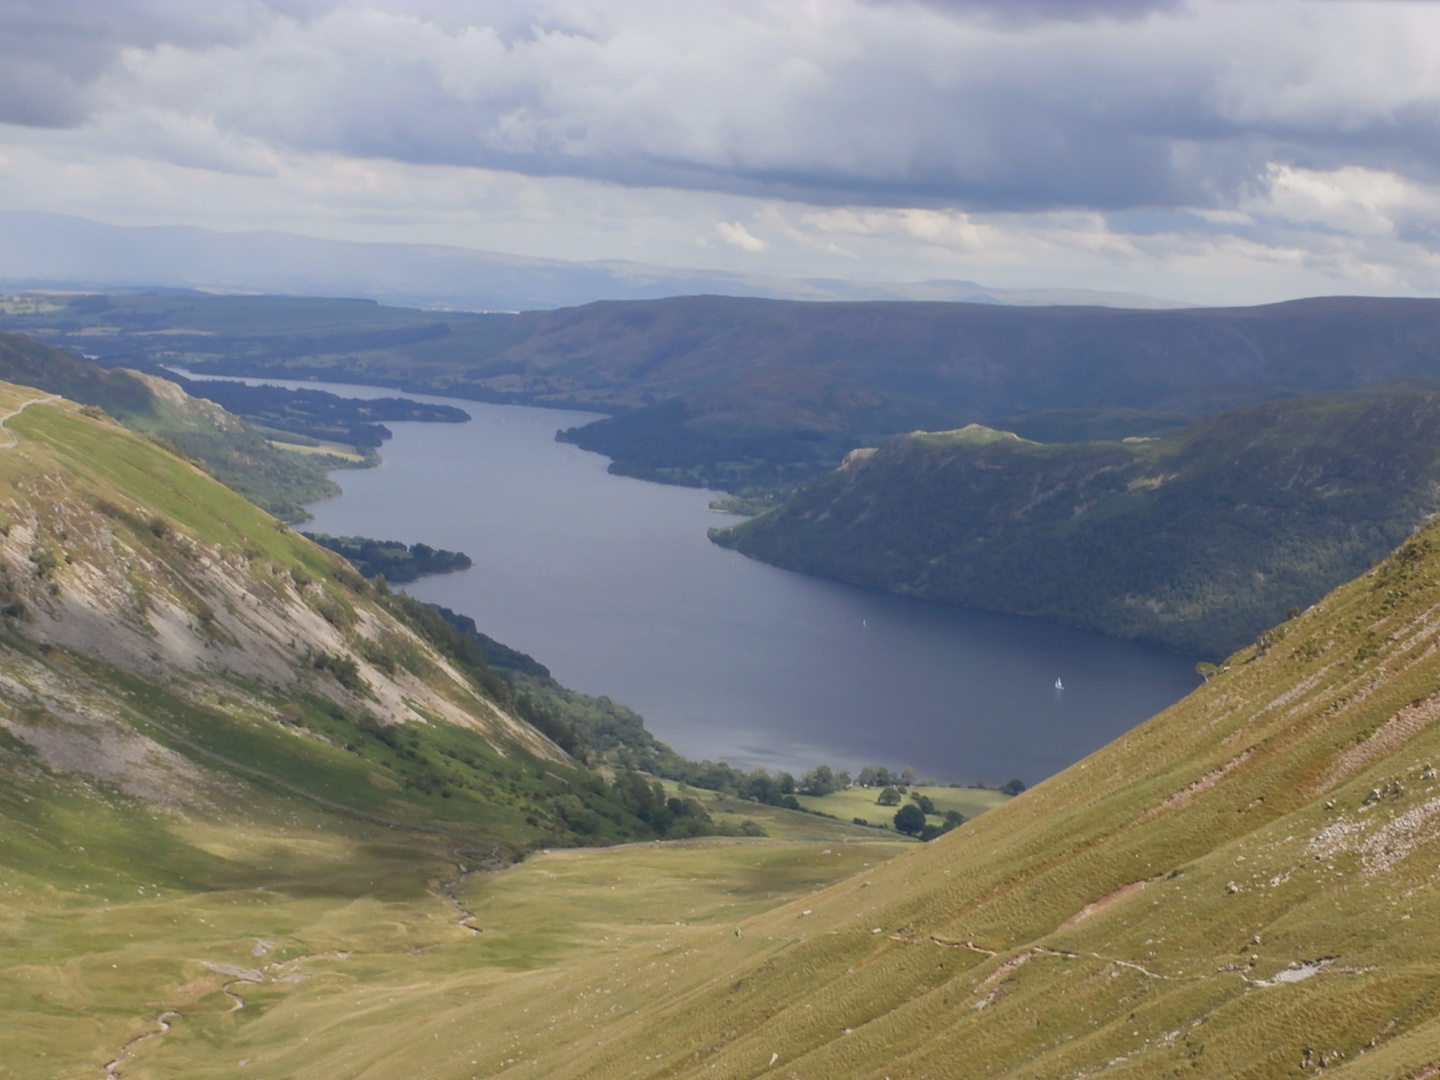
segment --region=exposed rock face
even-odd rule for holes
[[[96,477],[70,472],[31,434],[3,455],[0,483],[0,604],[7,633],[0,640],[0,726],[33,749],[54,770],[82,772],[145,798],[169,803],[199,797],[199,772],[183,758],[148,738],[125,714],[127,706],[103,680],[56,678],[45,658],[52,655],[94,660],[194,703],[274,718],[278,689],[304,689],[384,725],[444,720],[479,731],[498,748],[517,745],[543,758],[561,760],[565,755],[543,736],[484,697],[447,660],[379,605],[367,584],[344,563],[223,490],[197,469],[115,428],[114,438],[139,451],[141,461],[169,471],[164,483],[196,487],[189,501],[217,497],[219,512],[200,524],[157,512]],[[272,535],[264,552],[231,522],[228,541],[202,535],[226,511],[248,517]],[[417,658],[425,676],[375,658],[398,650]],[[45,405],[85,424],[68,402]]]

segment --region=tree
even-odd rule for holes
[[[918,792],[912,792],[910,797],[924,814],[929,815],[936,815],[939,813],[930,797]]]
[[[1026,786],[1019,778],[1011,778],[1002,785],[1000,789],[1002,793],[1013,796],[1017,795],[1026,790]]]
[[[894,826],[897,831],[911,835],[918,835],[927,825],[925,814],[919,807],[912,804],[905,804],[895,814],[893,820]]]
[[[848,787],[851,781],[848,771],[843,770],[836,774],[828,765],[820,765],[803,776],[798,786],[800,793],[815,796],[823,796]]]
[[[863,787],[885,787],[892,785],[892,778],[888,769],[882,766],[867,765],[862,768],[858,774],[857,783]]]
[[[901,803],[902,798],[898,790],[893,787],[886,787],[881,791],[876,800],[877,805],[886,806],[897,806]]]

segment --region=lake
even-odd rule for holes
[[[534,656],[571,688],[623,702],[643,715],[650,730],[687,756],[799,772],[822,762],[853,769],[868,763],[912,768],[942,781],[1035,782],[1082,757],[1194,689],[1194,660],[1037,620],[960,610],[811,578],[759,563],[709,543],[705,530],[737,520],[707,509],[715,493],[608,475],[606,458],[554,441],[556,429],[586,423],[594,414],[406,395],[463,407],[475,418],[467,424],[394,423],[381,468],[336,473],[345,494],[313,505],[312,531],[416,542],[469,553],[475,566],[463,573],[425,578],[404,587],[414,595],[472,616],[484,633]],[[362,398],[396,391],[305,382],[285,383]]]

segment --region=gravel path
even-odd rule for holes
[[[4,425],[10,420],[32,405],[61,400],[60,395],[51,395],[27,401],[18,408],[0,418],[0,431],[10,440],[0,444],[0,449],[10,449],[18,445],[18,436],[13,432],[6,429]]]

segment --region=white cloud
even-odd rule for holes
[[[1440,5],[1419,3],[997,0],[815,0],[805,5],[719,0],[702,7],[631,0],[255,0],[242,4],[14,0],[0,9],[0,208],[55,209],[110,221],[282,228],[328,237],[446,242],[569,259],[621,258],[682,265],[702,254],[712,267],[791,275],[890,278],[968,277],[999,285],[1112,288],[1200,300],[1270,298],[1312,291],[1440,291]]]
[[[769,246],[766,242],[756,237],[742,224],[738,222],[721,222],[716,224],[715,230],[725,242],[748,252],[758,253],[766,250]]]
[[[719,0],[702,8],[624,0],[543,0],[506,4],[419,2],[252,3],[236,9],[137,0],[134,27],[85,1],[67,24],[60,4],[37,54],[24,53],[35,7],[27,0],[29,20],[0,17],[0,38],[14,43],[0,74],[30,72],[59,111],[31,116],[28,123],[66,124],[85,114],[100,129],[135,111],[175,114],[174,128],[200,124],[286,150],[591,177],[640,186],[682,186],[856,205],[960,205],[972,210],[1070,206],[1225,205],[1270,162],[1338,165],[1347,154],[1402,172],[1439,168],[1440,6],[1426,4],[1272,2],[1089,5],[1079,20],[1053,2],[1026,5],[1024,18],[1001,19],[996,5],[820,1],[806,5]]]

